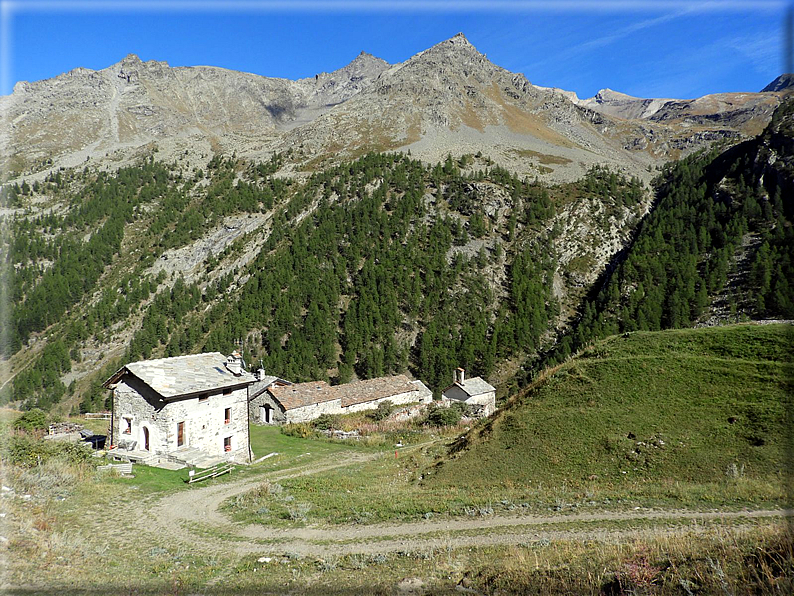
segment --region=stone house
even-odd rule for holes
[[[275,424],[306,422],[313,420],[323,414],[343,414],[377,408],[379,404],[387,400],[396,405],[411,403],[431,403],[433,393],[419,380],[410,380],[404,375],[364,380],[331,387],[325,381],[320,381],[284,386],[275,385],[268,388],[262,399],[263,407],[272,409],[270,423]]]
[[[104,386],[113,391],[111,429],[111,442],[120,452],[134,453],[146,461],[162,458],[191,464],[199,456],[205,461],[222,459],[242,462],[250,460],[248,424],[248,387],[257,379],[244,370],[242,358],[236,353],[228,357],[216,352],[129,363],[105,381]]]
[[[495,401],[495,388],[480,377],[466,379],[464,368],[457,368],[454,374],[454,383],[442,391],[442,397],[446,400],[462,402],[470,406],[474,417],[487,417],[496,410]]]

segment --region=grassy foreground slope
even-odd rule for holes
[[[624,334],[600,341],[566,363],[545,372],[527,389],[513,399],[484,426],[473,429],[453,446],[451,458],[440,463],[425,484],[433,485],[505,486],[567,482],[574,486],[597,479],[599,485],[657,481],[710,483],[741,477],[769,484],[784,480],[786,469],[786,442],[791,440],[791,396],[794,389],[794,326],[783,324],[762,326],[750,325]]]

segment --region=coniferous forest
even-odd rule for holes
[[[5,254],[14,313],[2,347],[7,358],[27,354],[3,400],[46,409],[71,396],[83,410],[102,409],[106,395],[99,383],[122,362],[202,351],[243,349],[247,361],[291,381],[322,379],[338,382],[408,371],[439,392],[459,365],[479,375],[526,380],[529,367],[564,359],[598,337],[624,332],[693,326],[718,306],[732,318],[794,318],[792,247],[791,106],[783,104],[762,136],[739,144],[699,152],[664,167],[648,191],[640,182],[604,168],[593,168],[580,181],[554,187],[510,173],[480,156],[448,157],[442,164],[426,165],[403,154],[371,154],[299,179],[279,174],[284,156],[254,164],[219,155],[193,170],[149,158],[114,173],[61,169],[43,182],[17,184],[4,188],[5,203],[18,209],[6,223],[11,232]],[[560,302],[572,298],[560,286],[561,214],[574,200],[582,200],[605,219],[639,220],[628,245],[611,263],[568,318]],[[156,266],[175,249],[192,245],[235,215],[264,218],[260,240],[244,235],[206,259],[201,274],[185,277]],[[63,382],[74,365],[114,341],[124,346],[81,384]],[[651,210],[639,221],[648,193],[655,193]]]

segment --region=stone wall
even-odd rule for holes
[[[394,405],[401,405],[409,403],[417,403],[426,404],[432,402],[432,392],[419,380],[410,382],[416,386],[416,390],[410,391],[395,395],[358,403],[342,407],[340,398],[289,410],[285,413],[279,403],[267,391],[264,396],[258,396],[253,400],[249,410],[255,409],[252,403],[256,402],[256,411],[253,420],[260,421],[259,405],[269,404],[273,407],[274,424],[308,422],[317,418],[323,414],[345,414],[376,409],[381,402],[389,401]]]
[[[381,402],[388,401],[395,405],[401,405],[414,402],[423,403],[429,403],[432,399],[432,392],[419,382],[424,391],[419,388],[417,390],[386,397],[380,399],[363,402],[344,407],[340,413],[349,413],[376,409]]]
[[[286,411],[286,422],[290,423],[307,422],[315,419],[323,414],[337,414],[342,413],[341,403],[341,399],[335,399],[327,401],[296,408]]]
[[[138,379],[127,374],[117,385],[113,392],[113,410],[114,414],[113,427],[113,442],[122,449],[125,445],[130,448],[134,443],[134,450],[145,451],[145,429],[149,432],[149,451],[155,454],[164,454],[168,452],[167,435],[170,420],[163,411],[165,404],[158,394]]]
[[[265,391],[250,400],[248,405],[250,421],[255,424],[269,424],[262,419],[261,410],[261,406],[269,406],[272,410],[272,418],[270,424],[282,424],[286,422],[287,417],[282,407],[272,396],[269,392]]]

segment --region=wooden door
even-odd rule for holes
[[[177,425],[177,443],[178,447],[184,445],[184,422],[179,422]]]
[[[144,444],[143,446],[145,451],[150,451],[149,430],[147,427],[143,427],[143,434]]]

